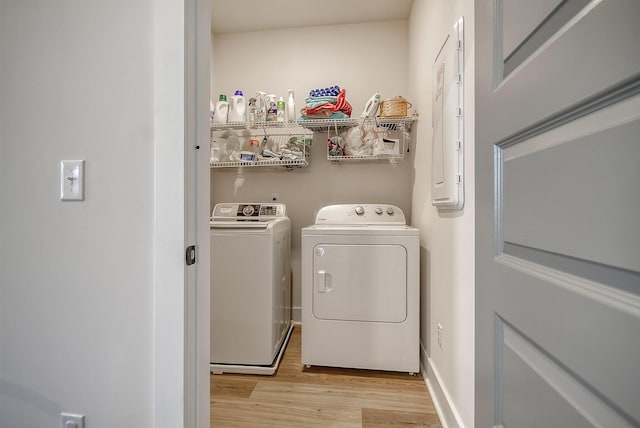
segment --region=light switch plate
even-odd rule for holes
[[[67,413],[61,413],[60,424],[60,428],[85,428],[85,419],[84,415],[73,414]]]
[[[60,177],[61,200],[84,200],[84,160],[61,160]]]

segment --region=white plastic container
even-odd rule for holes
[[[274,94],[270,94],[268,95],[267,96],[267,101],[266,120],[267,122],[272,121],[274,122],[277,121],[277,106],[276,95]]]
[[[267,104],[266,93],[261,91],[256,91],[256,110],[257,114],[256,118],[256,122],[262,122],[266,121],[267,109]]]
[[[228,122],[246,122],[246,106],[245,99],[241,90],[236,90],[234,95],[231,98],[229,103]]]
[[[229,103],[227,101],[226,95],[220,93],[219,100],[216,105],[213,117],[213,123],[226,123],[227,121],[229,107]]]
[[[295,100],[294,92],[293,88],[288,90],[287,111],[287,121],[290,122],[294,122],[296,121]]]
[[[283,98],[281,96],[277,102],[277,122],[283,122],[285,121],[286,111],[286,104]]]

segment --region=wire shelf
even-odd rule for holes
[[[211,123],[211,132],[228,131],[248,131],[252,135],[303,135],[312,136],[313,132],[300,124],[296,122],[276,122],[271,121],[267,122],[257,122],[251,123],[245,122]]]
[[[259,122],[251,123],[245,122],[211,123],[211,135],[220,138],[227,138],[229,131],[238,137],[243,138],[255,136],[272,137],[280,139],[285,138],[301,137],[303,142],[310,141],[301,145],[302,153],[302,158],[296,159],[263,159],[255,161],[242,160],[238,161],[217,161],[211,160],[210,164],[212,168],[263,167],[283,167],[287,169],[292,169],[310,165],[308,159],[309,151],[307,146],[313,138],[314,132],[334,132],[336,136],[343,129],[356,126],[375,126],[377,130],[385,135],[400,133],[401,135],[398,140],[399,148],[391,153],[379,153],[367,155],[353,155],[331,156],[327,147],[327,159],[331,161],[388,161],[392,163],[403,159],[409,143],[404,133],[410,132],[413,123],[418,121],[418,116],[396,117],[378,117],[371,118],[321,119],[300,119],[296,122]]]
[[[369,118],[354,119],[350,121],[362,129],[341,127],[337,124],[323,122],[313,126],[322,126],[327,133],[327,159],[334,162],[381,161],[387,161],[394,163],[403,159],[410,144],[410,131],[412,123],[417,121],[417,117],[402,117],[386,118],[377,117]]]
[[[404,159],[404,154],[402,153],[398,155],[387,155],[383,154],[371,155],[365,155],[355,156],[351,155],[335,156],[327,155],[327,159],[331,161],[340,161],[338,162],[350,161],[354,162],[363,161],[386,161],[388,160],[392,162]]]
[[[384,127],[393,130],[399,130],[410,131],[413,123],[419,120],[414,116],[408,116],[406,117],[385,117],[363,118],[329,119],[309,119],[305,120],[299,119],[298,122],[302,127],[315,131],[321,131],[336,128],[340,129],[342,128],[354,126],[360,126],[369,123],[374,123],[379,127]]]
[[[308,166],[308,159],[309,148],[313,139],[313,131],[305,128],[294,122],[270,122],[253,123],[241,122],[219,123],[211,123],[211,139],[212,145],[217,141],[217,147],[222,149],[224,160],[215,160],[213,150],[210,162],[210,168],[261,167],[281,167],[289,169]],[[267,147],[271,146],[276,148],[289,150],[293,151],[293,156],[289,156],[272,147],[273,155],[282,157],[266,158],[258,160],[233,160],[233,153],[240,150],[234,147],[239,142],[244,145],[251,141],[263,141],[268,141]],[[240,157],[243,151],[235,155]]]
[[[290,169],[308,166],[308,161],[305,159],[285,160],[275,159],[262,159],[264,160],[250,161],[211,161],[210,166],[214,168],[225,168],[248,167],[282,167],[288,169]]]

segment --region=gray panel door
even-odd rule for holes
[[[476,252],[476,427],[640,427],[640,0],[476,0],[476,10]]]

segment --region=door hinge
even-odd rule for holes
[[[196,245],[192,245],[188,247],[187,246],[185,256],[186,264],[187,266],[192,265],[196,263]]]

